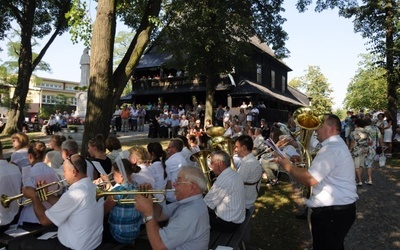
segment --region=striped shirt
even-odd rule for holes
[[[222,171],[222,172],[214,183],[210,190],[204,198],[205,202],[209,208],[214,210],[216,215],[223,220],[229,222],[237,223],[238,224],[243,222],[245,218],[245,205],[244,188],[244,184],[242,179],[240,175],[229,167]]]

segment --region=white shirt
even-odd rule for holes
[[[263,136],[261,134],[259,135],[255,138],[253,142],[254,148],[258,149],[262,149],[262,147],[264,143],[265,140]]]
[[[353,203],[358,199],[357,190],[355,180],[354,162],[349,150],[342,138],[338,135],[329,138],[322,142],[323,147],[319,150],[308,171],[318,182],[313,188],[312,196],[306,201],[307,207],[316,207],[338,205],[345,205]]]
[[[205,202],[210,209],[214,210],[216,215],[223,220],[229,222],[237,223],[238,224],[243,222],[245,218],[245,205],[244,188],[244,184],[242,179],[240,175],[229,167],[224,170],[221,173],[213,184],[210,190],[204,198]]]
[[[132,173],[131,177],[133,181],[134,181],[139,185],[143,183],[149,183],[153,188],[155,185],[155,179],[152,171],[149,170],[148,166],[147,166],[144,164],[139,164],[141,165],[137,165],[142,169],[137,173]]]
[[[244,185],[245,192],[245,196],[246,210],[253,206],[258,196],[258,191],[260,187],[260,182],[262,174],[262,168],[259,161],[255,157],[252,153],[251,153],[244,157],[243,156],[238,172],[242,177],[243,181],[250,184],[253,183],[257,183],[253,185]]]
[[[10,160],[10,162],[16,164],[21,170],[23,167],[30,166],[30,163],[28,157],[28,148],[22,148],[12,153]]]
[[[50,161],[49,166],[55,169],[59,169],[62,164],[63,164],[63,160],[61,151],[52,150],[54,151],[50,151],[46,154],[46,158]]]
[[[177,179],[180,168],[180,167],[185,166],[188,164],[181,152],[177,152],[169,157],[165,162],[166,166],[167,177],[167,181],[171,181],[171,183],[175,181]],[[175,196],[173,192],[167,192],[166,196],[167,200],[168,201],[172,202],[176,201]]]
[[[153,187],[154,190],[164,190],[166,187],[167,182],[167,178],[164,178],[164,169],[161,161],[155,161],[157,162],[153,162],[151,166],[148,167],[148,168],[152,173],[154,177],[155,184]],[[162,196],[164,195],[156,194],[154,196],[159,199],[160,199],[164,198]]]
[[[16,165],[8,163],[7,160],[0,160],[0,194],[2,195],[4,194],[10,197],[13,196],[21,194],[21,173],[19,169]],[[19,207],[16,200],[10,203],[9,208],[5,208],[0,205],[0,226],[2,226],[10,224],[19,210]]]
[[[103,208],[104,200],[103,198],[96,202],[96,187],[89,178],[84,178],[71,185],[68,191],[62,195],[60,199],[49,209],[45,211],[46,216],[58,227],[58,240],[65,246],[73,249],[82,250],[94,249],[101,244],[102,238],[103,225],[104,207]]]
[[[36,183],[39,181],[46,181],[47,184],[54,182],[58,182],[59,180],[57,175],[54,169],[48,166],[43,162],[39,162],[30,167],[24,167],[26,168],[30,168],[30,171],[24,171],[22,173],[22,179],[25,180],[30,178],[30,181],[32,184],[24,183],[24,186],[30,186],[33,184],[36,188]],[[21,212],[19,219],[18,224],[21,225],[25,222],[34,223],[40,223],[35,214],[32,203],[28,206],[24,206]],[[53,191],[59,189],[58,185],[55,185],[48,187],[48,191]],[[43,202],[43,204],[47,209],[51,207],[51,204],[47,202]],[[24,176],[26,172],[28,174],[30,172],[30,176]]]

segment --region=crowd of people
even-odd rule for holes
[[[232,116],[229,107],[219,106],[215,114],[214,123],[209,120],[202,124],[201,120],[203,107],[199,106],[186,113],[180,105],[176,115],[173,107],[167,108],[157,119],[159,136],[169,138],[168,146],[164,149],[159,142],[150,142],[147,147],[133,146],[123,151],[120,142],[112,133],[106,138],[99,134],[85,145],[90,158],[85,159],[78,154],[78,142],[59,135],[52,135],[49,143],[50,151],[43,142],[30,142],[25,133],[16,133],[12,137],[14,151],[9,162],[1,159],[2,155],[0,150],[0,168],[10,168],[1,172],[0,186],[2,193],[11,196],[21,193],[33,202],[20,211],[14,201],[8,210],[0,207],[0,229],[4,232],[13,221],[21,225],[25,223],[52,224],[58,226],[58,237],[44,242],[31,237],[21,242],[21,249],[37,249],[43,247],[66,249],[94,249],[104,242],[131,244],[145,232],[152,248],[173,249],[208,249],[210,231],[233,232],[245,219],[246,209],[253,207],[259,194],[262,177],[271,185],[277,184],[276,170],[283,168],[298,182],[314,188],[306,203],[310,211],[314,249],[341,249],[346,235],[355,219],[355,203],[358,198],[356,187],[362,185],[362,169],[366,168],[367,175],[366,184],[372,185],[372,164],[376,158],[378,148],[384,145],[384,132],[390,121],[383,122],[379,114],[375,122],[369,114],[355,118],[350,114],[344,129],[339,117],[327,113],[323,122],[310,139],[309,151],[313,152],[314,158],[309,169],[304,168],[301,144],[293,134],[300,129],[289,112],[287,122],[268,124],[264,118],[260,118],[255,108],[244,103],[239,115]],[[214,126],[224,126],[224,139],[232,142],[233,149],[229,152],[224,148],[212,149],[207,166],[213,173],[212,183],[208,183],[207,174],[191,156],[211,145],[206,142],[213,139],[205,132]],[[121,110],[117,106],[114,115],[115,127],[121,131],[134,130],[143,131],[143,124],[139,119],[145,116],[145,107],[139,106],[137,110],[134,106]],[[67,182],[63,193],[52,194],[43,202],[36,193],[35,188],[54,181]],[[117,193],[131,190],[165,190],[165,194],[155,193],[151,196]],[[267,138],[283,151],[281,155],[272,152],[266,144]],[[114,195],[96,195],[95,189],[100,187],[105,191],[115,192]],[[121,203],[126,199],[135,199],[135,203]],[[132,112],[138,113],[136,119],[132,119]],[[176,130],[172,129],[171,124],[178,124]],[[13,183],[6,186],[2,183]]]

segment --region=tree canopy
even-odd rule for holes
[[[18,25],[20,37],[20,43],[18,47],[18,77],[15,91],[10,103],[10,107],[6,126],[3,132],[5,134],[11,134],[22,129],[22,123],[24,120],[24,112],[29,85],[30,80],[32,73],[39,64],[39,63],[56,37],[68,29],[66,14],[71,6],[71,0],[48,0],[34,1],[14,0],[0,1],[0,39],[7,37],[9,31],[13,29],[12,24]],[[36,57],[32,51],[32,47],[35,39],[41,39],[50,34],[50,37]]]
[[[305,90],[306,95],[308,95],[311,99],[312,107],[320,113],[322,114],[332,111],[333,99],[331,95],[333,91],[328,82],[327,78],[323,75],[319,66],[308,66],[304,76],[293,79],[289,82],[289,85],[301,91]]]
[[[344,101],[345,107],[348,109],[361,110],[359,109],[379,110],[386,109],[387,105],[387,101],[386,98],[387,94],[386,79],[386,70],[375,63],[379,59],[374,59],[374,56],[371,54],[361,54],[361,60],[358,65],[360,65],[355,75],[348,86],[345,100]]]

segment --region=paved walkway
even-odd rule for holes
[[[375,167],[373,171],[373,185],[364,185],[358,189],[359,199],[357,202],[357,209],[356,220],[346,238],[345,245],[345,249],[349,250],[380,249],[390,250],[393,249],[400,249],[400,166],[392,166],[388,165],[383,168]]]

